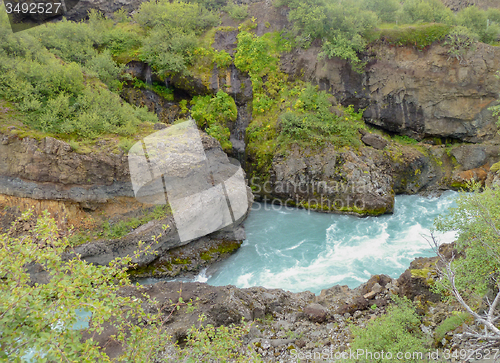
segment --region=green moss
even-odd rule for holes
[[[341,206],[343,207],[333,206],[332,207],[323,204],[319,204],[309,203],[305,201],[299,201],[298,203],[289,201],[287,204],[288,205],[315,211],[334,212],[339,213],[337,212],[348,213],[353,213],[357,214],[361,216],[377,216],[386,213],[386,208],[382,208],[370,210],[357,208],[356,206]]]
[[[392,136],[392,139],[400,144],[405,145],[414,145],[418,143],[419,141],[409,137],[405,135],[396,135]]]
[[[425,268],[423,269],[412,269],[411,272],[412,277],[417,277],[426,279],[430,270],[431,269]]]
[[[463,182],[453,181],[450,186],[454,189],[461,190],[469,190],[470,185],[466,182]]]
[[[210,261],[213,257],[213,255],[217,254],[221,255],[226,254],[231,254],[235,252],[241,245],[241,242],[237,241],[224,241],[216,247],[211,248],[207,251],[204,252],[200,254],[200,258],[205,261]]]
[[[187,258],[183,259],[179,258],[176,258],[170,263],[180,265],[184,265],[191,264],[191,259]]]
[[[500,162],[496,162],[498,163],[493,164],[490,169],[492,171],[490,172],[498,173],[498,172],[500,169]]]

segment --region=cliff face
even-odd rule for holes
[[[17,210],[32,208],[38,213],[47,208],[58,222],[63,234],[71,226],[89,233],[99,224],[108,222],[112,224],[134,218],[141,218],[153,212],[154,205],[139,202],[134,196],[131,180],[127,155],[95,151],[86,155],[75,153],[68,143],[48,137],[38,140],[27,137],[21,139],[14,133],[0,135],[0,204],[15,215]],[[165,209],[162,214],[148,220],[139,226],[135,225],[132,231],[119,238],[100,238],[76,247],[74,251],[90,262],[104,265],[115,258],[133,254],[137,247],[139,241],[150,242],[154,236],[162,235],[152,247],[160,256],[167,250],[185,245],[189,242],[180,240],[171,211]],[[230,240],[241,242],[244,238],[243,230],[236,228],[246,219],[246,214],[228,228],[210,235],[205,241],[212,248],[217,249],[218,245],[214,240],[225,243]],[[230,162],[217,141],[205,134],[202,139],[205,151],[217,167],[228,166]],[[159,255],[151,255],[138,257],[135,262],[142,266],[155,260]],[[252,200],[252,195],[248,189],[248,213]],[[185,182],[189,184],[189,175],[185,175]],[[4,228],[9,224],[3,219]]]
[[[420,139],[427,137],[453,138],[469,142],[479,142],[493,138],[496,134],[496,119],[488,109],[497,102],[500,83],[496,73],[500,67],[500,48],[479,44],[475,49],[468,52],[462,63],[448,55],[446,46],[434,45],[423,51],[407,47],[397,47],[378,44],[369,47],[368,64],[363,74],[353,72],[347,63],[339,59],[316,61],[319,49],[314,47],[307,50],[298,50],[283,57],[282,65],[284,70],[294,77],[302,77],[317,84],[323,89],[335,95],[342,104],[353,104],[361,108],[365,108],[364,117],[367,122],[380,127],[388,131]]]

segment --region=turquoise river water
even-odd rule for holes
[[[426,198],[419,196],[397,196],[394,214],[375,217],[360,218],[355,216],[326,214],[297,209],[281,209],[277,206],[259,204],[255,204],[245,225],[247,239],[236,253],[218,265],[216,270],[205,281],[212,285],[234,285],[239,287],[262,286],[270,288],[280,288],[295,292],[308,290],[317,293],[336,284],[347,285],[352,288],[366,281],[374,274],[386,274],[395,278],[401,274],[415,257],[425,257],[434,255],[428,241],[435,217],[445,213],[454,204],[453,200],[456,193],[448,192],[437,198]],[[454,233],[438,234],[439,242],[452,242],[455,237]],[[197,280],[203,280],[203,276],[199,276]]]
[[[420,196],[397,196],[394,214],[375,217],[360,218],[355,216],[326,214],[265,204],[255,203],[249,216],[245,223],[247,238],[239,250],[226,260],[201,272],[194,280],[214,285],[233,285],[240,287],[263,286],[269,288],[280,288],[294,292],[308,290],[317,293],[336,284],[347,285],[352,288],[366,281],[374,274],[385,274],[396,278],[406,269],[414,258],[433,256],[434,254],[428,242],[435,218],[445,213],[454,203],[455,192],[447,192],[438,198],[427,198]],[[442,234],[436,233],[440,242],[452,242],[455,237],[454,232]],[[146,279],[141,283],[154,283],[157,279]]]

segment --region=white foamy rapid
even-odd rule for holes
[[[247,239],[238,252],[218,265],[215,272],[207,279],[206,270],[199,277],[197,281],[205,281],[213,285],[235,285],[239,287],[262,286],[270,288],[280,288],[296,292],[308,290],[316,293],[335,284],[343,284],[354,287],[369,279],[371,275],[383,273],[397,278],[415,257],[435,255],[428,242],[435,217],[445,213],[452,205],[456,193],[448,192],[439,198],[426,198],[418,196],[396,196],[395,214],[376,217],[360,218],[352,216],[320,214],[303,210],[279,210],[277,206],[256,205],[245,224]],[[437,237],[441,243],[454,241],[455,233],[438,234]]]

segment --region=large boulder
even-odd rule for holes
[[[392,212],[394,203],[394,193],[392,189],[392,178],[390,173],[388,160],[370,148],[364,148],[357,152],[349,150],[340,152],[333,147],[327,147],[321,150],[303,149],[295,145],[286,155],[279,155],[274,158],[271,168],[269,182],[258,188],[264,196],[272,201],[299,206],[318,211],[348,213],[366,215],[374,215]]]

